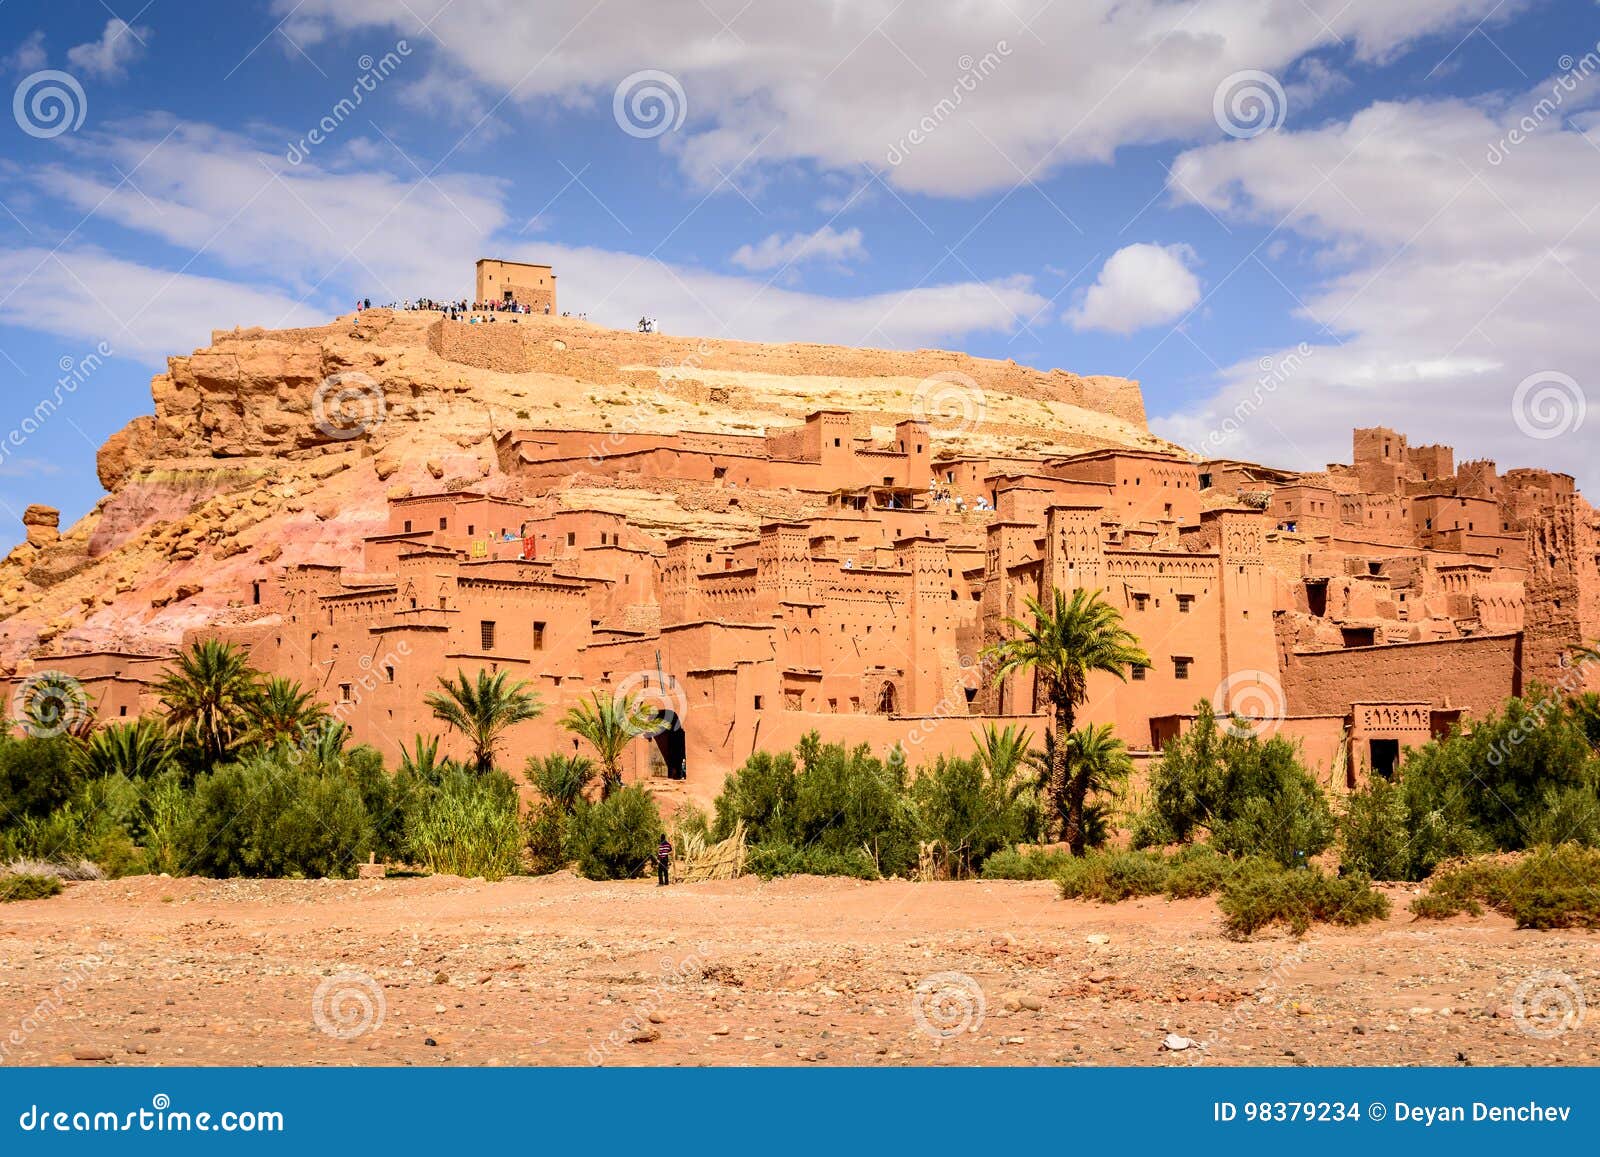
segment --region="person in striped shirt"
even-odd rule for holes
[[[669,868],[672,856],[672,846],[664,832],[660,837],[656,851],[656,860],[658,875],[658,886],[667,886],[669,882]]]

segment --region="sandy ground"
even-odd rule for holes
[[[1058,900],[1047,883],[871,883],[803,878],[762,883],[754,879],[657,889],[652,883],[593,884],[566,875],[536,880],[237,881],[149,878],[72,885],[62,897],[0,907],[0,1062],[7,1064],[397,1065],[1068,1064],[1600,1064],[1600,1011],[1578,1012],[1583,991],[1600,1001],[1600,939],[1584,933],[1518,933],[1501,917],[1414,923],[1397,889],[1394,917],[1362,929],[1316,929],[1300,942],[1280,933],[1241,943],[1223,938],[1212,902],[1153,899],[1109,907]],[[1168,1032],[1198,1042],[1182,1052],[1162,1048]]]

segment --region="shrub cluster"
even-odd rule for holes
[[[58,894],[62,889],[62,882],[57,876],[19,873],[0,875],[0,903],[46,898]]]
[[[1600,847],[1600,760],[1593,745],[1600,737],[1595,696],[1564,698],[1534,686],[1525,697],[1509,699],[1501,710],[1409,754],[1398,783],[1377,778],[1351,797],[1341,837],[1345,864],[1383,879],[1422,880],[1443,863],[1469,856],[1566,843]]]
[[[1373,889],[1369,879],[1358,873],[1331,877],[1319,868],[1286,869],[1271,859],[1253,856],[1239,863],[1224,879],[1218,902],[1228,934],[1244,938],[1274,923],[1286,923],[1295,935],[1302,935],[1314,923],[1353,925],[1387,917],[1391,908],[1387,897]]]
[[[864,744],[855,748],[823,743],[815,731],[803,738],[792,753],[757,752],[732,776],[716,801],[712,839],[725,839],[741,821],[750,844],[750,870],[767,876],[800,873],[848,875],[863,878],[911,874],[918,866],[924,845],[938,846],[951,875],[976,875],[991,857],[1037,833],[1038,809],[1030,793],[1016,782],[1015,769],[998,771],[979,758],[961,759],[942,756],[912,776],[899,752],[881,761]]]
[[[1443,918],[1463,912],[1478,916],[1486,906],[1511,917],[1519,928],[1600,927],[1600,850],[1568,844],[1513,855],[1453,861],[1440,866],[1429,879],[1426,892],[1411,903],[1412,912],[1422,918]]]

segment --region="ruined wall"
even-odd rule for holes
[[[1289,710],[1296,715],[1345,713],[1352,703],[1371,701],[1377,688],[1407,700],[1466,710],[1478,716],[1495,710],[1505,698],[1522,692],[1521,641],[1517,635],[1494,635],[1464,639],[1403,643],[1308,653],[1286,648],[1282,666],[1282,680]]]

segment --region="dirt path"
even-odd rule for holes
[[[1147,900],[1110,907],[1058,900],[1047,883],[866,883],[808,878],[679,886],[663,892],[648,883],[596,885],[564,875],[537,880],[239,881],[149,878],[74,885],[60,898],[0,907],[0,1063],[237,1064],[1191,1064],[1600,1064],[1600,1010],[1577,1016],[1576,996],[1600,1002],[1600,939],[1584,933],[1518,933],[1502,918],[1413,923],[1399,890],[1390,921],[1356,930],[1317,929],[1300,942],[1279,934],[1240,944],[1223,938],[1212,902]],[[1161,1048],[1168,1032],[1206,1045],[1174,1053]]]

